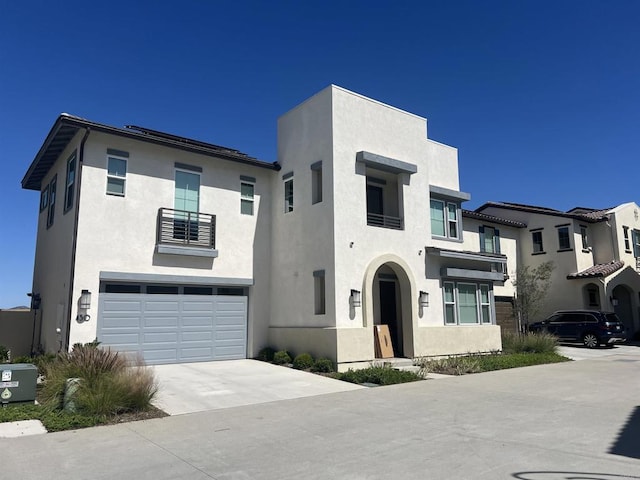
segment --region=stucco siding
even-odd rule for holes
[[[80,202],[80,213],[76,259],[76,276],[73,299],[79,298],[82,289],[87,289],[96,294],[89,313],[93,319],[97,319],[97,299],[100,271],[148,274],[236,278],[248,278],[256,280],[251,293],[268,305],[268,273],[270,266],[269,248],[270,172],[256,167],[238,165],[230,162],[94,132],[86,143]],[[199,212],[216,215],[216,258],[194,257],[156,253],[156,224],[159,207],[174,209],[175,177],[175,162],[201,168],[199,202]],[[129,152],[124,197],[106,194],[107,169],[107,152],[109,148]],[[255,177],[254,215],[240,215],[240,174]],[[96,331],[95,321],[75,322],[76,308],[74,304],[71,344],[94,340]],[[263,334],[266,327],[254,325],[269,322],[261,309],[249,307],[249,314],[255,329],[250,335]]]
[[[71,141],[42,180],[41,192],[57,174],[57,181],[54,219],[51,226],[47,227],[47,209],[39,211],[33,281],[33,292],[40,294],[41,300],[36,337],[36,349],[40,345],[44,350],[56,352],[63,346],[67,333],[67,319],[69,315],[69,293],[71,276],[74,218],[78,200],[77,188],[74,188],[73,208],[64,213],[66,169],[68,157],[76,150],[76,173],[78,169],[79,146],[84,132],[80,131]]]

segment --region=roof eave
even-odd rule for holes
[[[50,131],[23,178],[21,183],[23,189],[40,190],[42,177],[47,173],[37,177],[34,175],[52,143],[56,139],[63,125],[78,129],[82,128],[114,135],[169,147],[230,161],[278,171],[282,168],[277,162],[270,163],[247,156],[241,155],[236,155],[231,152],[227,153],[223,151],[214,151],[203,146],[182,143],[173,140],[158,138],[133,131],[129,131],[94,122],[65,114],[61,114],[56,120]]]

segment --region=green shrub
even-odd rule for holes
[[[508,332],[504,332],[502,336],[502,345],[504,353],[552,353],[556,352],[558,342],[557,337],[547,333],[536,333],[520,334]]]
[[[315,373],[330,373],[334,371],[334,367],[333,363],[330,359],[326,358],[317,358],[311,367],[311,371]]]
[[[345,381],[358,384],[369,383],[380,385],[389,385],[423,380],[423,377],[413,372],[404,370],[397,370],[388,365],[381,366],[372,366],[364,369],[356,370],[350,369],[346,372],[338,374],[336,378]]]
[[[11,363],[17,364],[20,363],[25,363],[30,364],[34,363],[34,358],[30,356],[24,355],[23,356],[19,356],[11,358]]]
[[[314,359],[309,353],[303,353],[296,356],[293,361],[293,368],[297,369],[302,370],[310,369],[314,364]]]
[[[283,350],[275,352],[273,359],[273,363],[280,365],[288,364],[292,362],[291,355],[286,350]]]
[[[109,349],[102,349],[92,346],[76,345],[70,353],[58,355],[54,361],[45,364],[45,379],[40,396],[43,404],[52,409],[61,409],[67,378],[81,378],[77,391],[74,395],[74,403],[78,413],[86,415],[106,416],[124,412],[144,410],[150,407],[153,398],[157,391],[157,386],[153,372],[140,365],[134,365],[123,356]]]
[[[272,362],[274,358],[275,353],[276,353],[275,349],[274,349],[270,347],[265,347],[260,350],[257,357],[255,357],[259,360],[267,362]]]
[[[0,363],[4,363],[9,361],[9,351],[7,347],[3,345],[0,345]]]

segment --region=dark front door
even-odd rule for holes
[[[397,316],[396,282],[392,281],[380,281],[380,301],[381,323],[388,325],[395,356],[403,356],[402,340],[402,332],[401,323]]]

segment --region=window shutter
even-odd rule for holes
[[[485,231],[484,226],[480,226],[479,228],[480,242],[480,252],[484,252],[486,251],[485,246]]]
[[[499,231],[498,229],[494,229],[494,237],[495,249],[495,253],[501,253],[500,244],[500,236]]]

